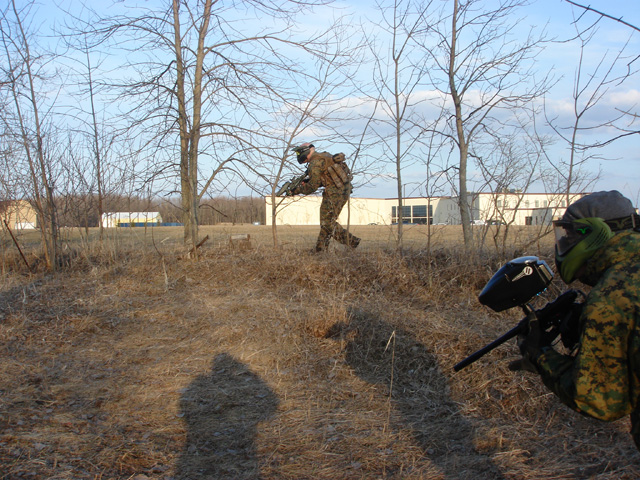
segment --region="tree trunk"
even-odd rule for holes
[[[211,11],[211,0],[206,0],[199,32],[192,98],[193,105],[190,131],[186,106],[186,100],[184,62],[182,55],[181,35],[179,14],[180,0],[173,0],[174,36],[176,59],[176,92],[178,104],[180,139],[180,152],[181,202],[183,210],[184,232],[184,241],[187,248],[197,257],[198,231],[199,221],[198,212],[200,197],[198,190],[198,153],[201,125],[202,93],[202,82],[205,51],[205,41],[208,29]]]
[[[457,33],[458,0],[454,0],[454,12],[452,18],[451,44],[449,70],[449,82],[450,92],[455,108],[455,116],[457,139],[459,151],[459,192],[458,203],[462,225],[465,248],[467,250],[471,249],[472,239],[471,220],[469,210],[467,183],[468,144],[465,136],[462,113],[462,100],[457,91],[455,75],[455,66]]]
[[[58,249],[58,227],[52,186],[48,176],[49,170],[45,156],[41,121],[39,115],[39,109],[32,70],[32,59],[27,35],[23,28],[22,22],[14,0],[12,6],[23,45],[24,50],[22,54],[29,92],[26,96],[31,105],[33,117],[33,128],[36,146],[35,159],[31,154],[29,134],[23,119],[18,98],[19,94],[16,90],[17,85],[13,81],[12,90],[19,118],[22,138],[29,164],[36,206],[40,220],[40,226],[46,265],[49,270],[55,270],[57,265]],[[44,198],[41,194],[41,189],[44,190]]]

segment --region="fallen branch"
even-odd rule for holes
[[[198,249],[209,239],[209,235],[206,235],[205,237],[190,250],[189,255],[193,257],[196,253],[197,249]]]
[[[31,271],[32,271],[30,266],[21,249],[20,246],[12,232],[6,220],[2,219],[7,229],[22,258],[25,264],[31,273]]]

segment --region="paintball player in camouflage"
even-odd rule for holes
[[[315,192],[319,187],[324,186],[320,211],[320,231],[315,248],[315,252],[321,252],[327,248],[332,237],[342,244],[355,248],[359,245],[360,239],[351,234],[340,225],[337,220],[342,209],[347,202],[352,191],[352,176],[344,160],[345,156],[341,153],[334,155],[324,152],[316,152],[313,144],[305,143],[292,149],[296,153],[298,164],[308,163],[308,180],[302,183],[291,192],[292,195],[302,194],[306,195]]]
[[[570,205],[561,220],[553,221],[556,232],[556,266],[564,282],[568,284],[577,279],[592,288],[585,300],[576,325],[580,335],[576,350],[570,354],[563,354],[543,342],[538,320],[531,318],[529,333],[518,339],[524,364],[535,367],[545,385],[558,396],[561,401],[578,412],[600,420],[614,421],[630,413],[632,437],[640,450],[640,221],[631,202],[617,191],[591,193]]]

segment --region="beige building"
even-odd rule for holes
[[[557,194],[508,192],[500,193],[471,193],[472,219],[477,224],[496,223],[518,225],[549,225],[554,218],[561,216],[566,208],[566,197]],[[461,224],[460,215],[456,197],[412,197],[403,199],[403,219],[405,223],[426,224]],[[341,213],[338,221],[342,224],[358,225],[379,224],[388,225],[398,222],[398,201],[394,198],[381,199],[352,197]],[[276,225],[319,225],[319,211],[322,196],[312,195],[310,196],[276,197]],[[267,226],[272,224],[272,197],[265,197]],[[572,195],[572,202],[585,194]]]
[[[0,216],[2,219],[2,227],[5,227],[5,221],[11,230],[34,229],[38,227],[38,221],[36,211],[28,201],[22,200],[10,201],[0,201]]]

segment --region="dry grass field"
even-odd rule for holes
[[[628,433],[628,419],[608,424],[584,418],[561,405],[532,374],[508,372],[507,363],[517,354],[514,343],[505,344],[457,374],[451,366],[516,324],[521,312],[494,313],[477,303],[479,290],[506,258],[488,249],[474,255],[462,255],[457,227],[435,227],[431,237],[432,251],[426,251],[426,227],[407,227],[403,256],[394,251],[394,231],[386,226],[353,227],[364,242],[354,252],[338,247],[320,255],[311,253],[318,227],[278,227],[281,248],[273,249],[270,226],[203,226],[201,236],[210,235],[197,260],[186,259],[181,250],[180,229],[111,231],[99,248],[92,230],[89,239],[66,238],[64,266],[54,274],[44,273],[32,248],[37,239],[29,234],[18,237],[35,274],[28,271],[12,243],[3,238],[0,298],[0,479],[252,479],[443,479],[447,480],[484,479],[640,479],[640,457]],[[550,238],[531,244],[532,231],[520,230],[506,254],[535,254],[550,261]],[[230,248],[229,236],[240,232],[252,235],[250,249]],[[553,284],[547,300],[559,293],[561,286]]]

